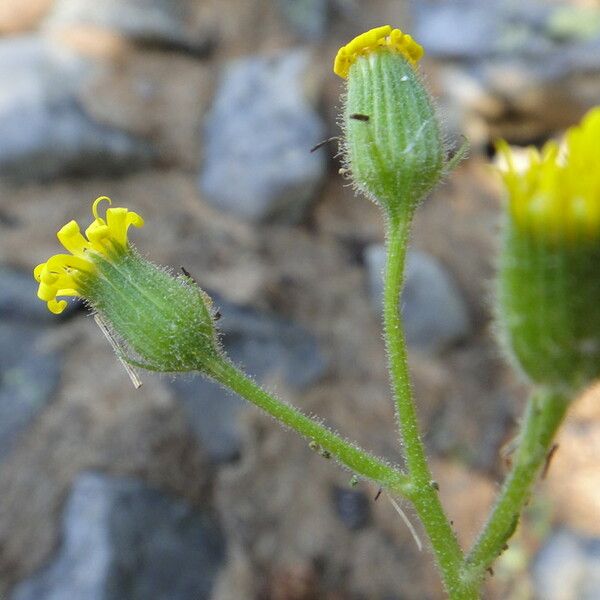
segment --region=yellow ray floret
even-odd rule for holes
[[[334,62],[334,73],[343,78],[347,77],[351,66],[359,56],[363,56],[381,48],[390,48],[402,54],[410,64],[415,65],[424,54],[423,48],[409,35],[398,29],[394,29],[389,25],[372,29],[356,37],[347,44],[339,49]]]
[[[96,199],[92,206],[93,221],[85,232],[85,237],[81,232],[79,226],[75,221],[71,221],[62,227],[57,234],[58,239],[70,254],[58,254],[51,257],[48,261],[37,266],[34,270],[34,277],[39,284],[38,297],[47,303],[48,309],[55,314],[63,312],[67,305],[67,301],[56,298],[67,296],[79,296],[78,277],[81,273],[95,273],[97,268],[93,256],[100,256],[110,260],[120,253],[125,252],[128,246],[127,233],[129,226],[142,227],[144,222],[141,216],[122,207],[108,208],[104,219],[98,215],[98,205],[105,200],[111,205],[111,200],[104,196]]]
[[[500,171],[508,192],[510,214],[517,225],[537,232],[550,238],[576,239],[600,237],[600,106],[588,111],[580,124],[569,129],[561,146],[552,141],[545,144],[541,151],[530,147],[523,161],[519,161],[519,153],[503,141],[497,144],[501,160]]]

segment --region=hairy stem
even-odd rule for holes
[[[401,312],[401,292],[403,283],[405,258],[408,239],[410,219],[390,217],[388,221],[387,240],[387,258],[385,274],[384,309],[384,327],[390,374],[396,405],[398,423],[411,485],[410,497],[429,538],[449,596],[455,600],[474,599],[478,597],[476,589],[463,581],[461,577],[463,555],[456,537],[441,505],[435,483],[432,478],[421,437],[411,388]]]
[[[407,476],[354,444],[347,441],[334,432],[290,405],[268,393],[228,361],[224,359],[211,365],[211,375],[219,382],[269,414],[284,425],[291,428],[310,441],[314,441],[322,451],[326,451],[353,472],[373,481],[395,494],[406,495]]]
[[[469,580],[481,579],[485,571],[504,549],[506,543],[513,533],[518,523],[519,516],[529,497],[532,488],[538,474],[546,460],[556,433],[565,415],[570,400],[563,394],[545,389],[539,389],[533,393],[529,401],[511,471],[507,477],[493,510],[484,528],[466,559],[465,578]]]

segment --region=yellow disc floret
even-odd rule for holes
[[[500,171],[508,192],[510,213],[516,225],[552,239],[558,238],[571,240],[600,237],[600,107],[596,107],[587,113],[580,125],[570,128],[566,134],[564,144],[560,146],[554,141],[547,142],[541,150],[530,148],[523,160],[519,161],[519,154],[504,141],[498,142],[498,150],[502,161]]]
[[[424,54],[422,46],[415,42],[411,36],[393,28],[389,25],[372,29],[356,37],[338,51],[334,63],[334,73],[343,78],[347,77],[351,66],[359,56],[363,56],[382,48],[387,48],[400,52],[411,65],[416,64]]]
[[[105,195],[95,200],[92,207],[94,220],[85,232],[85,237],[81,232],[79,226],[75,221],[70,221],[58,231],[57,236],[61,243],[70,254],[58,254],[51,257],[48,261],[37,266],[34,270],[34,278],[39,282],[38,297],[47,303],[48,309],[55,314],[63,312],[68,303],[64,300],[57,300],[58,297],[81,295],[78,286],[78,276],[83,273],[95,273],[97,268],[93,258],[98,256],[110,260],[128,249],[127,232],[130,226],[142,227],[144,222],[141,216],[122,207],[108,208],[104,219],[98,215],[98,205],[103,201],[112,202]]]

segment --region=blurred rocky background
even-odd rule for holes
[[[497,136],[519,144],[539,144],[578,120],[589,106],[600,103],[600,5],[599,1],[473,0],[0,0],[0,597],[13,600],[433,600],[443,597],[428,552],[421,553],[388,501],[365,482],[351,488],[349,475],[234,397],[198,377],[171,378],[142,374],[144,386],[136,392],[92,319],[76,305],[62,318],[51,316],[36,298],[31,268],[59,249],[54,232],[72,217],[87,223],[92,199],[104,194],[144,215],[148,226],[134,234],[136,244],[156,262],[186,269],[217,299],[227,351],[264,384],[390,460],[400,460],[380,329],[382,227],[377,208],[354,194],[337,172],[336,143],[310,154],[314,144],[338,133],[336,114],[342,85],[329,68],[337,48],[358,32],[388,22],[411,32],[428,50],[422,66],[445,117],[450,146],[466,133],[472,144],[471,156],[421,208],[416,221],[404,301],[414,383],[427,444],[444,501],[465,545],[473,539],[506,468],[507,452],[526,392],[504,363],[493,337],[491,295],[501,190],[488,163]],[[486,583],[486,599],[592,600],[600,596],[600,401],[593,391],[576,402],[548,474],[528,508],[517,534]]]

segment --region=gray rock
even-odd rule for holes
[[[39,350],[36,345],[40,335],[38,330],[19,323],[5,323],[0,320],[0,459],[9,453],[21,432],[49,402],[58,384],[62,365],[62,358],[58,353]]]
[[[307,102],[302,87],[303,75],[309,61],[308,52],[297,50],[271,58],[252,57],[235,61],[228,66],[219,85],[212,109],[205,123],[205,159],[199,179],[200,189],[205,198],[216,207],[255,222],[274,220],[291,223],[301,219],[325,173],[325,158],[323,154],[309,152],[310,148],[324,137],[324,127],[322,121]]]
[[[19,364],[9,369],[3,369],[0,373],[0,458],[8,454],[12,448],[19,435],[41,410],[45,407],[52,397],[58,385],[62,364],[62,357],[56,353],[40,353],[32,350],[30,355]]]
[[[0,320],[0,458],[6,456],[12,448],[19,435],[40,411],[50,400],[58,384],[62,363],[61,355],[53,352],[45,352],[38,349],[36,344],[40,337],[39,328],[28,326],[21,322],[6,322]]]
[[[89,25],[110,29],[137,41],[150,42],[179,45],[193,49],[202,46],[204,40],[195,29],[194,6],[191,0],[95,0],[91,3],[87,0],[56,0],[45,22],[47,29],[58,29],[70,26]]]
[[[38,329],[21,323],[0,320],[0,374],[13,368],[20,364],[28,355],[31,351],[39,334]]]
[[[595,600],[600,598],[600,539],[584,539],[569,531],[563,530],[555,533],[551,536],[537,555],[533,568],[533,578],[536,591],[536,597],[540,600]]]
[[[223,316],[219,323],[225,350],[231,359],[259,381],[268,377],[281,377],[286,384],[297,389],[304,389],[322,376],[327,364],[315,338],[301,327],[274,315],[259,312],[247,307],[242,307],[218,299],[214,299]],[[171,384],[181,400],[189,422],[199,440],[215,463],[222,463],[234,460],[240,455],[242,441],[237,418],[240,409],[247,404],[243,400],[216,384],[201,377],[176,378]]]
[[[218,326],[223,335],[223,340],[226,351],[233,361],[243,366],[248,373],[260,380],[269,377],[279,377],[289,386],[298,389],[304,389],[320,378],[327,368],[327,363],[315,337],[299,325],[271,313],[260,312],[251,308],[237,305],[217,299],[215,303],[219,306],[223,316]]]
[[[0,319],[7,319],[30,322],[51,323],[56,322],[56,316],[48,310],[46,304],[37,298],[37,283],[33,278],[32,274],[0,266],[0,280],[2,284],[0,288]],[[75,302],[69,302],[69,306],[62,315],[72,314],[79,305]]]
[[[83,473],[76,481],[63,513],[62,543],[52,561],[38,573],[18,584],[13,591],[12,600],[148,600],[202,600],[210,597],[215,578],[224,561],[225,555],[224,541],[219,528],[210,515],[195,511],[185,502],[168,496],[134,479],[113,477],[92,473]]]
[[[149,162],[154,153],[149,144],[124,132],[93,121],[82,109],[78,101],[78,92],[93,68],[93,64],[48,39],[28,36],[24,37],[0,39],[0,80],[11,83],[0,88],[0,174],[20,179],[45,179],[60,175],[122,172]]]
[[[437,352],[465,338],[470,334],[471,328],[467,307],[455,282],[441,264],[433,257],[421,251],[409,250],[407,257],[405,284],[402,296],[402,307],[407,343],[423,351],[432,353]],[[373,305],[378,312],[382,313],[383,279],[382,275],[385,265],[386,253],[383,245],[372,245],[365,251],[365,258],[368,269],[370,287]]]
[[[213,462],[219,464],[235,461],[240,455],[242,443],[241,434],[237,420],[240,409],[245,405],[245,401],[231,392],[226,390],[219,385],[198,375],[178,378],[172,381],[171,385],[182,403],[187,419],[200,445],[204,447]]]
[[[489,0],[484,3],[474,0],[456,0],[452,2],[434,2],[430,0],[413,4],[414,28],[415,37],[427,50],[427,54],[441,58],[477,62],[499,55],[505,55],[513,58],[518,55],[529,55],[539,58],[556,46],[546,32],[547,24],[553,9],[543,2],[516,3],[509,0]]]
[[[290,24],[297,33],[307,40],[314,40],[322,38],[327,31],[329,12],[329,0],[279,0],[282,11]]]
[[[353,531],[359,530],[366,526],[370,519],[370,501],[366,494],[362,491],[353,489],[349,489],[335,486],[333,490],[333,500],[335,509],[338,516],[347,528]]]
[[[499,36],[500,10],[498,1],[489,1],[485,3],[466,0],[445,3],[421,2],[414,4],[414,38],[427,49],[427,55],[445,58],[475,59],[494,54]]]

